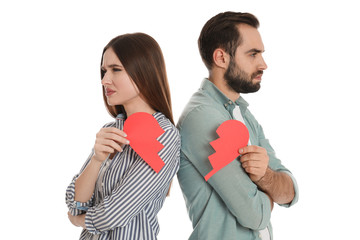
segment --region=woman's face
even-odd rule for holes
[[[101,82],[104,87],[107,101],[110,106],[118,105],[122,105],[125,107],[140,100],[139,91],[135,84],[129,76],[126,71],[122,64],[115,53],[112,48],[108,48],[105,52],[103,56],[103,62],[101,68],[102,73],[103,77]]]

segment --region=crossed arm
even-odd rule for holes
[[[131,164],[117,185],[111,190],[111,194],[105,196],[101,202],[95,205],[89,206],[86,214],[68,214],[69,220],[76,226],[82,227],[87,229],[89,233],[96,234],[117,228],[127,226],[145,207],[155,197],[163,193],[164,189],[168,190],[168,185],[178,169],[179,163],[180,138],[178,132],[173,129],[167,129],[165,133],[159,138],[159,142],[165,146],[159,153],[160,158],[165,162],[165,165],[159,173],[154,172],[140,156],[134,155],[131,159]],[[67,202],[70,210],[74,209],[74,203],[90,200],[95,182],[91,182],[90,187],[83,185],[80,192],[75,190],[79,182],[80,177],[93,172],[98,173],[97,159],[93,156],[89,159],[89,163],[74,183],[74,181],[68,188]],[[136,204],[129,208],[129,202]],[[105,152],[104,158],[106,158],[109,152]],[[89,178],[82,183],[89,183]],[[93,165],[90,164],[93,160]]]
[[[257,185],[259,189],[266,193],[270,198],[273,201],[279,204],[285,204],[290,203],[293,199],[295,195],[294,188],[292,180],[290,176],[284,172],[272,170],[268,165],[269,163],[269,157],[266,149],[258,146],[252,145],[240,149],[239,152],[242,155],[240,159],[242,166],[249,176],[252,181]]]

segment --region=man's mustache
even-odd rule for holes
[[[261,75],[263,74],[263,70],[260,70],[256,72],[251,75],[251,79],[255,78],[256,76]]]

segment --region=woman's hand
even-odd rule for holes
[[[129,144],[129,142],[126,138],[126,133],[114,127],[111,127],[107,128],[103,128],[97,133],[96,138],[94,149],[94,154],[93,159],[99,162],[101,162],[105,161],[108,155],[112,153],[115,153],[115,151],[122,152],[122,148],[124,144]]]
[[[75,216],[71,215],[70,211],[69,213],[68,211],[68,217],[70,221],[74,226],[81,227],[85,229],[86,227],[85,222],[85,218],[86,214],[83,214]]]

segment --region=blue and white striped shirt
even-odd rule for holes
[[[93,196],[88,202],[84,203],[74,201],[75,193],[75,183],[78,177],[90,162],[93,152],[90,155],[79,173],[73,179],[66,192],[66,202],[71,214],[75,216],[86,213],[85,221],[86,227],[81,234],[80,239],[97,239],[101,240],[108,239],[155,239],[159,231],[159,225],[156,217],[164,202],[172,179],[179,169],[180,149],[180,136],[178,131],[168,119],[160,112],[152,114],[161,127],[165,132],[157,139],[164,147],[158,154],[165,163],[165,165],[158,174],[132,149],[130,145],[125,145],[122,152],[116,153],[113,159],[108,159],[103,163],[99,173]],[[105,125],[104,127],[118,127],[123,125],[123,120],[116,119],[117,121]]]

